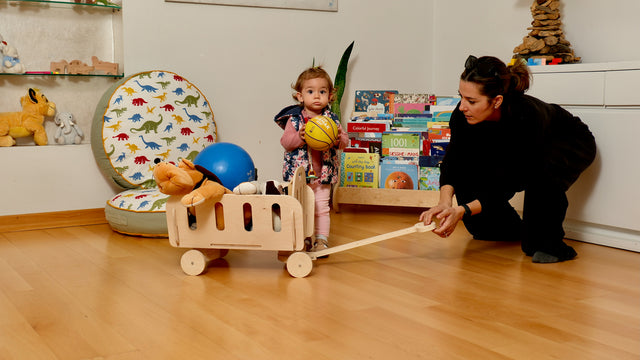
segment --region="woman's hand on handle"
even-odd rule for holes
[[[427,225],[434,221],[438,221],[438,226],[433,232],[441,237],[445,238],[449,236],[455,229],[459,220],[461,219],[464,214],[464,208],[461,212],[458,206],[454,207],[446,205],[440,205],[440,204],[422,213],[419,219]]]

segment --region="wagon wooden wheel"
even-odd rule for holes
[[[287,270],[291,276],[298,278],[305,277],[310,273],[313,267],[313,262],[311,257],[307,253],[303,252],[294,252],[289,256],[287,260],[286,265]]]
[[[211,262],[216,259],[224,257],[228,253],[228,249],[191,249],[184,253],[181,258],[181,268],[186,274],[196,276],[205,272]]]

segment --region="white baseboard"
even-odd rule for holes
[[[631,230],[588,223],[581,222],[570,220],[565,220],[564,227],[566,233],[565,238],[575,240],[606,246],[632,251],[636,252],[640,252],[640,232]]]

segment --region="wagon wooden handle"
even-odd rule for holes
[[[339,252],[374,243],[416,232],[425,232],[434,230],[436,226],[435,221],[428,225],[424,225],[421,221],[410,227],[379,235],[356,241],[322,250],[314,252],[309,252],[307,253],[313,261],[320,257],[334,253]]]

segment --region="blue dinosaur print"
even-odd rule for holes
[[[164,78],[165,74],[164,72],[158,72],[158,73],[157,77],[160,78]]]
[[[184,90],[180,87],[177,88],[172,92],[179,96],[184,94]]]
[[[122,100],[123,102],[123,97],[124,96],[120,95],[115,99],[114,104],[121,104]]]
[[[143,178],[144,176],[141,172],[137,172],[135,173],[131,176],[130,177],[132,180],[137,181]]]
[[[138,113],[135,114],[129,118],[128,119],[128,120],[132,120],[134,122],[138,122],[142,120],[144,118]]]
[[[116,162],[121,162],[125,160],[126,159],[126,155],[123,151],[118,157],[116,160]]]
[[[184,152],[189,150],[189,147],[187,143],[184,143],[182,144],[177,148],[182,152]]]
[[[208,102],[205,100],[203,103],[203,107],[208,107]]]
[[[107,116],[104,116],[104,122],[109,123],[112,118]]]
[[[142,135],[138,136],[140,137],[145,145],[145,148],[150,148],[153,150],[157,150],[161,148],[161,145],[152,141],[146,142],[148,141],[145,141]]]
[[[198,123],[202,122],[203,119],[197,116],[198,115],[193,115],[188,113],[186,108],[183,108],[183,109],[191,121]]]
[[[146,85],[140,84],[141,83],[137,80],[133,80],[141,87],[142,91],[152,92],[155,93],[158,89],[150,85]]]
[[[124,199],[123,201],[121,201],[118,207],[119,208],[123,208],[125,204],[125,203]]]
[[[165,127],[164,132],[169,132],[173,130],[173,123],[170,123]]]
[[[143,208],[148,206],[149,205],[149,201],[148,200],[144,200],[146,201],[141,202],[137,209],[139,210]]]

